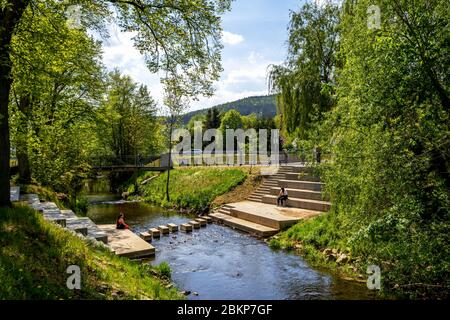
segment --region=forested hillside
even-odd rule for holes
[[[245,116],[249,115],[253,113],[259,115],[265,118],[273,118],[276,114],[276,102],[275,95],[270,95],[266,96],[262,96],[250,97],[231,102],[216,106],[220,113],[225,113],[230,110],[233,109],[237,110],[241,115]],[[183,116],[183,121],[186,125],[192,117],[198,115],[206,115],[208,109],[199,110],[190,112]]]

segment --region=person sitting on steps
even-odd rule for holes
[[[281,205],[284,206],[284,202],[288,199],[288,194],[287,190],[283,187],[282,186],[278,196],[277,201],[277,206]]]
[[[124,218],[124,214],[122,213],[121,212],[116,222],[116,228],[119,229],[129,229],[129,226],[125,223]]]

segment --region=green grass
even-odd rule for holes
[[[295,248],[303,256],[312,264],[318,266],[325,266],[334,268],[339,267],[343,270],[338,270],[349,275],[353,275],[355,271],[346,266],[339,266],[333,261],[328,261],[326,256],[321,253],[325,248],[331,248],[336,249],[340,252],[348,254],[349,251],[339,232],[339,224],[334,220],[332,215],[328,214],[323,214],[317,217],[301,221],[270,240],[269,244],[271,248],[276,250],[280,249],[291,250]]]
[[[0,209],[0,299],[177,299],[181,298],[176,289],[166,289],[169,283],[170,269],[167,265],[153,268],[146,264],[141,264],[116,256],[103,247],[88,243],[64,229],[43,220],[40,214],[27,207],[19,206],[13,209]],[[66,285],[67,278],[71,275],[65,272],[70,265],[78,265],[81,270],[81,290],[69,290]]]
[[[215,198],[228,192],[245,181],[248,174],[248,168],[178,168],[170,171],[170,201],[166,201],[166,185],[167,173],[162,174],[152,180],[143,186],[140,183],[154,174],[151,173],[145,174],[137,178],[134,183],[128,186],[128,190],[137,193],[146,201],[165,207],[179,209],[185,209],[194,212],[207,212]]]

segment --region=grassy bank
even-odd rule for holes
[[[375,238],[368,238],[362,239],[345,232],[346,228],[333,211],[321,216],[301,222],[272,238],[269,242],[270,248],[277,249],[294,250],[314,266],[326,267],[348,278],[360,281],[367,279],[366,269],[370,265],[376,265],[380,267],[381,273],[381,296],[417,299],[428,299],[433,298],[444,299],[450,297],[448,246],[432,235],[422,232],[419,239],[412,239],[408,242],[404,241],[400,236],[387,239]]]
[[[116,256],[103,247],[87,243],[71,233],[46,221],[37,213],[27,207],[19,206],[13,209],[0,209],[0,299],[180,299],[176,289],[168,289],[169,280],[167,278],[168,272],[166,264],[156,268],[130,261]],[[65,272],[70,265],[76,265],[80,267],[81,273],[81,290],[69,290],[66,285],[67,278],[71,275]]]
[[[191,211],[197,213],[208,212],[215,198],[224,194],[243,184],[250,173],[250,168],[216,168],[201,167],[197,168],[178,168],[170,171],[170,201],[166,201],[166,186],[167,172],[156,176],[154,173],[145,173],[131,179],[126,188],[130,194],[137,195],[142,199],[151,203],[165,207]],[[257,169],[253,168],[254,173]]]

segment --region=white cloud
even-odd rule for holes
[[[216,90],[214,96],[210,98],[201,98],[199,101],[192,104],[192,110],[207,108],[220,104],[233,101],[251,96],[268,95],[268,86],[267,81],[268,67],[273,64],[281,64],[281,61],[272,61],[266,58],[262,55],[256,52],[251,52],[246,59],[229,59],[224,62],[224,73],[221,78],[215,86]]]
[[[244,37],[241,35],[232,33],[227,31],[223,31],[222,35],[222,39],[225,44],[232,45],[236,45],[243,42],[244,41]]]
[[[268,93],[267,82],[267,71],[269,65],[274,64],[280,64],[282,61],[272,61],[266,58],[258,52],[251,52],[242,58],[233,55],[223,60],[224,71],[219,81],[214,84],[215,90],[214,96],[210,98],[201,97],[198,101],[192,101],[190,110],[194,110],[201,109],[251,96],[265,95]],[[131,76],[137,82],[147,85],[151,94],[161,107],[162,106],[163,94],[163,88],[160,82],[160,75],[149,73],[143,57],[139,51],[133,47],[133,39],[134,33],[126,33],[111,29],[110,32],[111,36],[109,40],[104,43],[103,48],[104,52],[103,57],[104,64],[111,70],[117,67],[124,74]],[[242,36],[230,34],[234,36],[228,38],[229,42],[237,43],[238,39],[243,38]]]

